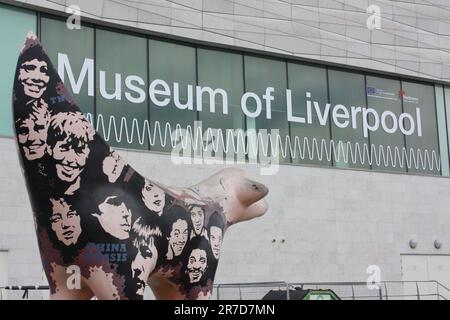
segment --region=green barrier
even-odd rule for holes
[[[340,300],[340,298],[331,290],[328,289],[324,290],[308,290],[308,292],[304,298],[301,300]]]
[[[289,290],[289,298],[286,290],[270,290],[261,300],[341,300],[332,290],[328,289],[311,289],[303,290],[299,288]]]

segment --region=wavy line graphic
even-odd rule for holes
[[[106,118],[100,113],[96,119],[96,129],[106,141],[115,141],[119,144],[123,139],[129,144],[137,142],[141,145],[149,142],[150,146],[155,146],[159,140],[159,146],[187,150],[191,148],[195,151],[212,152],[223,155],[233,153],[239,155],[264,155],[264,157],[306,160],[331,161],[342,162],[348,164],[375,165],[379,167],[394,168],[404,168],[428,171],[440,171],[441,163],[439,153],[434,150],[379,145],[363,143],[338,141],[294,136],[293,139],[289,136],[282,137],[277,130],[272,129],[270,133],[265,129],[254,130],[230,129],[225,130],[208,128],[204,131],[201,125],[187,126],[183,127],[178,123],[174,126],[167,122],[163,125],[158,121],[139,120],[135,118],[131,120],[121,116],[120,122],[112,115]],[[93,123],[94,116],[88,112],[86,116],[89,122]]]

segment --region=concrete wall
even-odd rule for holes
[[[446,0],[405,0],[401,1],[379,0],[144,0],[136,1],[114,0],[12,0],[8,2],[25,3],[64,11],[66,6],[78,5],[85,16],[143,29],[216,43],[255,49],[379,70],[440,80],[450,81],[450,2]],[[370,30],[366,27],[369,15],[366,11],[369,5],[378,5],[381,10],[381,30]]]
[[[7,253],[9,285],[32,285],[47,284],[41,264],[33,218],[29,199],[15,146],[15,141],[11,138],[0,138],[0,162],[3,164],[0,167],[0,250],[6,250]],[[8,293],[9,298],[13,297],[20,298],[22,292]],[[35,292],[31,297],[40,297],[39,293]]]

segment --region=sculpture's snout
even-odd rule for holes
[[[263,184],[247,178],[243,177],[241,183],[237,184],[236,194],[240,201],[245,205],[249,206],[259,201],[265,197],[268,193],[268,188]]]

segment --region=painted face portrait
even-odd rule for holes
[[[121,174],[125,165],[125,164],[124,160],[120,157],[118,153],[114,151],[112,151],[103,161],[102,166],[104,174],[108,177],[108,181],[111,183],[115,183]]]
[[[17,131],[17,137],[18,141],[21,146],[25,156],[26,160],[34,160],[39,159],[43,157],[45,153],[47,145],[46,143],[47,137],[47,131],[50,120],[50,115],[48,111],[44,109],[31,113],[29,118],[22,120],[19,124]]]
[[[172,230],[170,233],[169,242],[169,246],[173,252],[174,257],[175,256],[179,256],[182,252],[187,242],[188,238],[188,225],[186,221],[181,219],[178,219],[172,226]]]
[[[189,257],[187,266],[187,270],[189,277],[190,284],[199,282],[206,270],[207,264],[207,258],[206,251],[201,249],[193,249]]]
[[[31,98],[37,99],[41,97],[45,90],[50,78],[48,74],[47,64],[45,61],[41,61],[37,59],[34,59],[30,61],[26,61],[20,65],[18,80],[19,80],[23,87],[25,95],[29,96]]]
[[[219,259],[222,241],[222,229],[218,227],[214,226],[213,225],[210,229],[210,233],[209,238],[213,254],[216,259]]]
[[[79,176],[83,170],[90,152],[88,142],[93,140],[95,132],[94,130],[80,112],[59,113],[52,117],[50,123],[48,133],[48,143],[47,152],[55,159],[56,173],[58,178],[63,181],[70,182],[74,182]]]
[[[147,208],[154,212],[161,216],[165,203],[165,194],[163,190],[154,184],[146,180],[144,187],[142,190],[142,199]]]
[[[52,229],[55,233],[58,240],[62,242],[64,245],[68,246],[76,244],[82,230],[80,224],[80,216],[75,210],[71,209],[71,206],[66,203],[64,199],[61,198],[57,200],[51,198],[52,208],[52,213],[50,219]]]
[[[129,238],[129,234],[131,227],[131,211],[127,207],[121,198],[117,196],[110,196],[105,199],[105,201],[98,206],[100,213],[98,214],[93,214],[98,220],[105,232],[111,235],[116,238],[121,240]]]
[[[61,180],[69,182],[73,182],[81,173],[86,162],[87,158],[89,154],[89,149],[86,144],[80,143],[71,143],[67,137],[65,140],[59,142],[58,141],[53,150],[53,158],[59,162],[56,166],[57,175]]]
[[[143,296],[145,288],[146,282],[151,271],[155,270],[157,259],[157,250],[152,236],[146,244],[139,244],[138,253],[132,263],[132,269],[134,278],[137,283],[137,294]]]
[[[191,213],[191,217],[194,228],[194,231],[195,235],[200,235],[202,232],[204,224],[204,212],[202,208],[197,206],[194,206],[190,211]]]

